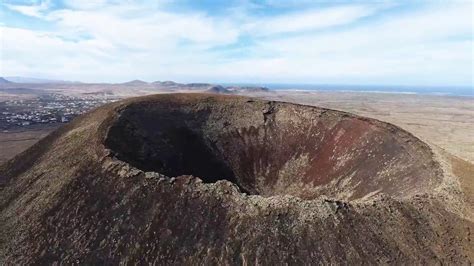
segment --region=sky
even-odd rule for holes
[[[474,73],[473,30],[473,1],[390,1],[250,0],[154,0],[0,0],[0,76],[20,76],[88,82],[121,82],[136,79],[148,81],[171,80],[182,82],[262,83],[415,85],[420,86],[472,86]]]

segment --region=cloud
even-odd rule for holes
[[[314,82],[377,82],[405,84],[410,83],[440,85],[453,84],[470,84],[472,64],[472,30],[470,9],[463,5],[453,5],[436,7],[418,12],[411,12],[378,20],[373,23],[360,25],[336,32],[332,31],[319,34],[305,34],[294,36],[286,36],[270,39],[266,38],[259,41],[254,48],[254,54],[271,54],[285,62],[281,68],[273,67],[274,72],[265,75],[276,77],[280,77],[285,68],[291,75],[291,80],[302,80]]]
[[[38,73],[54,75],[69,74],[68,71],[83,71],[89,67],[93,62],[95,65],[107,58],[107,46],[96,41],[85,41],[77,43],[65,41],[49,33],[6,27],[1,27],[0,29],[3,34],[2,38],[3,42],[1,56],[3,63],[2,73],[24,73],[31,74]],[[74,68],[75,61],[82,66]]]
[[[107,4],[107,0],[85,0],[87,1],[81,0],[65,0],[64,3],[67,7],[74,9],[87,10],[91,10],[103,7]]]
[[[88,81],[121,81],[138,78],[147,80],[170,79],[181,81],[264,82],[383,83],[445,85],[460,85],[472,84],[472,17],[470,3],[442,4],[426,4],[414,10],[392,10],[386,5],[345,5],[259,16],[250,9],[240,8],[243,13],[211,14],[197,10],[179,11],[167,8],[156,2],[121,2],[99,1],[82,6],[71,1],[63,9],[53,9],[51,3],[42,2],[31,6],[33,11],[26,11],[54,26],[45,30],[19,28],[8,23],[1,25],[2,38],[0,75],[22,75]],[[15,7],[7,6],[24,14],[25,10]]]
[[[127,50],[155,52],[157,50],[175,47],[185,43],[204,46],[223,45],[235,42],[238,37],[238,29],[230,21],[213,18],[201,13],[190,13],[185,15],[163,11],[154,3],[150,4],[146,3],[141,5],[124,3],[107,5],[99,9],[90,10],[62,9],[49,12],[44,19],[53,22],[58,29],[57,34],[64,36],[69,39],[79,39],[83,37],[92,38],[104,42],[108,42],[112,46]]]
[[[374,14],[377,8],[373,6],[352,5],[354,6],[344,6],[319,9],[302,12],[296,12],[289,14],[273,17],[261,19],[248,25],[248,31],[260,35],[270,35],[280,33],[288,33],[322,29],[351,23],[355,21],[368,16]]]
[[[4,5],[11,10],[18,12],[24,15],[33,17],[42,18],[45,11],[48,10],[51,5],[51,1],[49,0],[44,0],[46,1],[41,1],[38,3],[33,4],[29,5],[24,5],[4,4]]]

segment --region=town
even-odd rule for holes
[[[0,130],[9,130],[41,124],[46,124],[67,123],[75,117],[101,105],[118,100],[118,98],[90,96],[79,97],[53,93],[49,94],[41,95],[36,98],[31,99],[9,100],[0,102]]]

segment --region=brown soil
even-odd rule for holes
[[[55,124],[56,125],[51,125],[36,127],[20,130],[12,130],[8,132],[0,132],[0,164],[1,164],[12,158],[16,155],[22,152],[33,145],[39,140],[47,135],[60,126]]]
[[[3,186],[0,196],[0,263],[111,263],[267,264],[338,263],[471,263],[473,251],[470,233],[473,229],[473,221],[452,210],[440,191],[446,177],[428,145],[400,128],[383,122],[333,110],[285,103],[257,100],[243,97],[180,94],[153,96],[131,99],[101,107],[58,130],[29,149],[0,167]],[[460,188],[451,192],[453,197],[463,198],[467,190]]]

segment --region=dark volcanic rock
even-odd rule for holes
[[[375,263],[411,264],[416,263],[469,263],[473,253],[472,243],[466,236],[473,228],[472,222],[447,207],[442,190],[444,175],[430,148],[412,135],[392,125],[342,112],[293,104],[256,100],[243,97],[193,94],[151,96],[127,100],[101,107],[58,130],[0,168],[0,175],[7,179],[0,195],[0,264],[47,264],[55,262],[90,264],[145,263],[172,264],[250,264]]]

